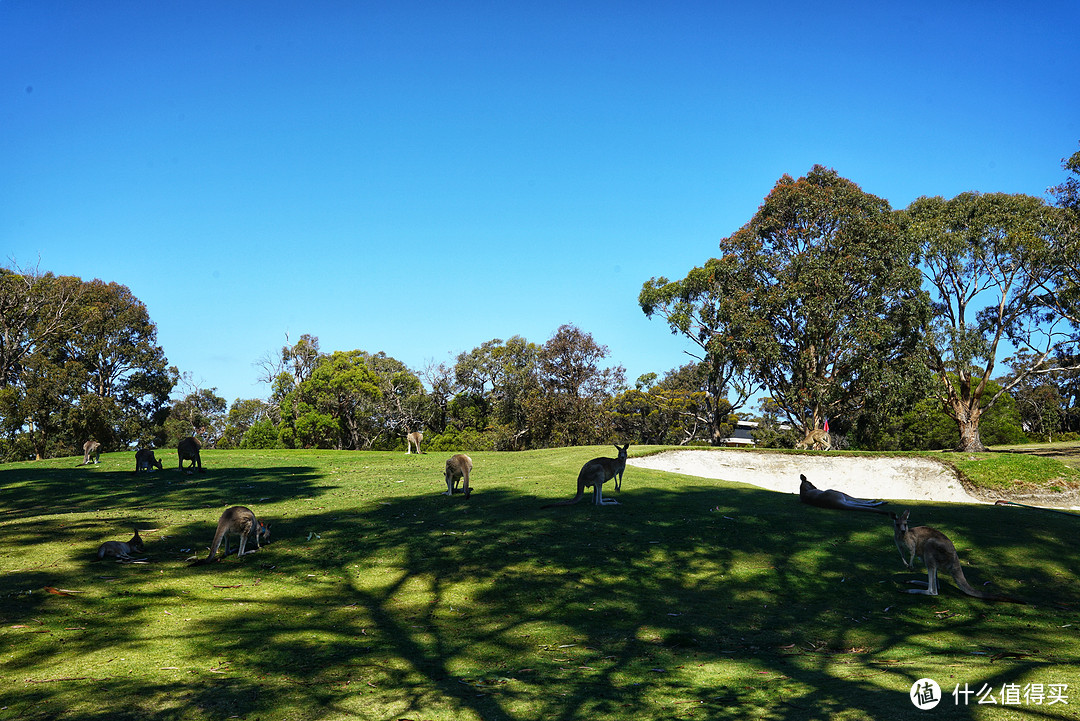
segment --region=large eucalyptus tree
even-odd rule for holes
[[[871,403],[883,412],[890,399],[904,396],[893,391],[910,382],[916,352],[929,311],[916,262],[917,246],[902,231],[887,201],[868,193],[830,169],[815,165],[806,176],[796,180],[786,175],[780,179],[751,219],[740,230],[720,241],[720,254],[678,281],[655,278],[645,284],[638,300],[646,315],[662,314],[673,332],[683,334],[701,348],[714,368],[730,368],[764,387],[790,421],[802,429],[820,428],[827,417],[852,418]]]
[[[910,238],[920,246],[921,264],[926,281],[933,288],[934,319],[928,339],[927,364],[937,377],[937,396],[946,411],[958,424],[960,435],[958,450],[970,452],[986,450],[979,433],[979,422],[985,412],[1030,375],[1048,368],[1056,353],[1075,341],[1075,315],[1070,318],[1066,270],[1071,262],[1059,211],[1035,196],[965,192],[948,201],[940,197],[919,197],[901,215]],[[1027,362],[1016,368],[1008,382],[988,392],[1000,355],[1018,349]]]

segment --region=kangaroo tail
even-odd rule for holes
[[[227,530],[227,524],[224,522],[220,522],[217,528],[209,553],[204,562],[208,563],[214,561],[222,540]]]
[[[583,498],[584,494],[583,489],[579,489],[577,495],[572,499],[565,501],[543,505],[540,509],[545,509],[554,507],[569,506],[578,503]]]
[[[1028,602],[1016,598],[994,594],[987,593],[975,588],[969,583],[964,575],[962,570],[958,569],[953,575],[958,587],[965,593],[970,596],[986,600],[1015,603],[1024,605]]]

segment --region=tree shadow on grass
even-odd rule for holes
[[[247,717],[562,719],[694,717],[800,719],[849,714],[854,718],[915,718],[920,713],[904,696],[930,659],[935,669],[956,663],[959,682],[1002,683],[1044,674],[1077,661],[1070,645],[1057,657],[1055,605],[1075,605],[1078,595],[1065,580],[1026,565],[1017,515],[1008,529],[986,526],[1003,509],[921,504],[912,513],[953,535],[974,583],[984,572],[1008,592],[1031,595],[1037,607],[1005,607],[961,596],[949,580],[938,599],[900,594],[895,579],[904,577],[888,520],[874,515],[832,512],[800,505],[795,497],[761,491],[686,485],[674,490],[624,491],[622,506],[538,509],[539,501],[501,487],[478,493],[469,501],[439,496],[392,498],[360,508],[294,515],[280,522],[274,544],[255,555],[194,568],[174,564],[167,570],[201,586],[198,622],[175,629],[189,656],[173,664],[197,678],[161,679],[175,671],[146,673],[142,681],[105,678],[101,715],[54,718],[124,718],[125,699],[134,698],[144,717],[216,718],[231,712]],[[1063,528],[1039,518],[1034,547],[1074,573],[1080,566],[1076,548],[1060,539]],[[100,642],[139,646],[139,626],[124,629],[101,628],[66,643],[63,653],[90,653]],[[127,587],[131,615],[177,603],[176,590],[164,584]],[[63,710],[75,691],[36,685],[26,691],[46,708]],[[1030,656],[1000,660],[969,656],[972,651],[1036,650]],[[153,698],[188,710],[153,714]],[[1043,719],[1069,718],[1064,709],[1040,707]],[[195,524],[178,535],[197,535]]]
[[[271,502],[323,493],[334,487],[325,485],[317,469],[306,466],[281,466],[257,469],[249,468],[215,468],[212,472],[188,474],[174,469],[152,473],[105,470],[94,472],[82,468],[6,469],[0,477],[0,522],[21,518],[37,518],[44,515],[85,512],[112,509],[176,509],[220,506],[237,498],[257,496]]]

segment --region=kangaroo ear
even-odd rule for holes
[[[800,474],[800,480],[804,482],[808,481],[807,480],[806,476],[804,474]]]
[[[901,521],[907,521],[909,517],[910,511],[906,508],[901,515],[900,518]]]

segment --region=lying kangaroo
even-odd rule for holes
[[[820,429],[813,429],[808,432],[802,441],[796,444],[795,449],[817,449],[826,451],[831,450],[831,438],[828,432]]]
[[[177,448],[179,463],[179,470],[184,471],[184,461],[190,461],[190,465],[187,473],[191,473],[197,465],[199,473],[205,472],[202,466],[200,451],[202,443],[197,437],[192,436],[183,439],[179,442]]]
[[[143,541],[139,535],[138,531],[136,528],[133,536],[128,542],[109,541],[102,543],[97,550],[97,560],[101,560],[106,556],[114,556],[121,561],[131,561],[138,560],[132,557],[132,553],[142,553],[144,549]]]
[[[827,509],[863,511],[895,516],[889,511],[879,508],[886,501],[855,498],[840,491],[830,489],[826,490],[817,489],[804,475],[800,474],[800,499],[802,503]]]
[[[413,447],[415,447],[417,454],[421,454],[420,445],[423,439],[423,433],[419,431],[407,433],[407,454],[411,453]]]
[[[86,465],[90,463],[92,457],[94,464],[99,464],[100,450],[100,443],[95,440],[88,440],[83,444],[84,456],[84,460],[82,465]]]
[[[229,552],[228,534],[239,534],[240,538],[239,545],[238,557],[245,555],[245,548],[249,535],[253,535],[256,550],[260,548],[260,538],[268,543],[270,534],[269,526],[258,521],[253,511],[246,507],[240,506],[235,506],[225,510],[220,516],[209,553],[203,563],[213,562],[223,539],[225,543],[225,557]]]
[[[912,528],[908,527],[909,511],[905,510],[899,517],[893,514],[895,543],[907,568],[914,569],[914,559],[919,556],[927,567],[928,578],[926,582],[910,580],[909,584],[926,585],[925,589],[907,589],[908,593],[929,595],[934,596],[938,595],[938,582],[937,578],[939,569],[949,572],[961,590],[971,596],[987,600],[1025,603],[1024,601],[1004,596],[988,594],[972,587],[965,577],[954,545],[944,534],[934,528],[923,526]]]
[[[155,466],[158,470],[163,470],[163,465],[161,461],[156,458],[155,453],[153,449],[138,449],[135,455],[136,465],[135,472],[144,471],[151,472]]]
[[[463,488],[465,500],[468,500],[471,494],[470,485],[470,475],[473,465],[470,457],[463,454],[456,454],[446,461],[445,470],[445,480],[448,490],[443,494],[452,496],[455,491],[458,484],[463,478],[464,481]]]
[[[602,484],[615,477],[615,491],[620,490],[627,457],[627,451],[630,444],[628,443],[621,447],[615,444],[619,456],[615,459],[603,457],[595,458],[584,464],[579,473],[577,480],[577,494],[573,499],[566,501],[544,505],[540,508],[548,508],[575,504],[583,498],[585,487],[593,487],[594,505],[614,505],[620,503],[614,499],[603,499],[602,494]]]

